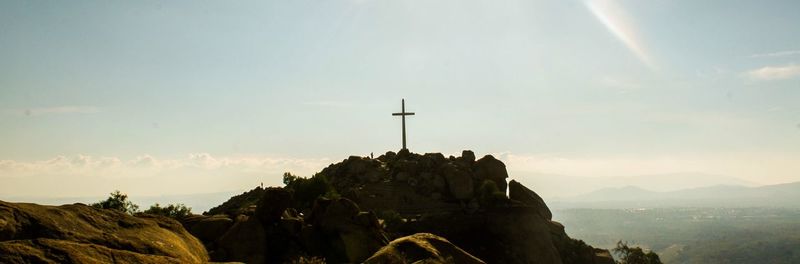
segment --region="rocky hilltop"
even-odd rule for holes
[[[100,209],[80,204],[56,206],[0,202],[0,263],[198,263],[209,262],[282,263],[495,263],[614,263],[608,251],[594,248],[567,236],[562,225],[554,220],[545,202],[532,190],[509,178],[505,165],[490,155],[477,159],[471,151],[464,151],[460,157],[446,157],[439,153],[416,154],[403,150],[397,153],[389,152],[377,158],[353,156],[327,167],[311,177],[305,178],[285,173],[284,178],[285,187],[256,188],[235,197],[201,215],[180,216],[179,222],[170,218],[139,213],[132,215],[112,209]]]
[[[414,154],[402,149],[399,153],[389,152],[375,159],[354,156],[331,165],[308,179],[288,174],[284,175],[285,188],[257,188],[231,199],[201,216],[194,216],[183,220],[184,226],[204,243],[213,261],[240,261],[250,263],[269,263],[293,261],[299,258],[323,259],[330,263],[409,263],[420,261],[427,263],[614,263],[608,251],[594,248],[567,236],[563,225],[552,220],[552,214],[543,200],[532,190],[513,180],[507,182],[508,174],[504,164],[490,155],[477,159],[471,151],[464,151],[460,157],[446,157],[439,153]]]

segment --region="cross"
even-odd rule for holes
[[[415,113],[411,112],[405,112],[404,101],[404,99],[402,99],[401,112],[399,113],[394,113],[391,115],[396,116],[401,116],[402,118],[402,149],[406,149],[406,134],[405,121],[405,117],[408,115],[415,115]]]

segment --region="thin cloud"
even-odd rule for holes
[[[213,171],[224,171],[232,173],[244,171],[251,172],[282,172],[289,171],[303,175],[309,175],[320,170],[332,162],[326,158],[312,159],[260,157],[216,157],[206,153],[191,153],[184,158],[172,159],[160,159],[147,154],[126,160],[115,157],[94,157],[86,155],[79,155],[72,157],[60,156],[50,159],[34,161],[0,160],[0,178],[7,177],[28,176],[46,174],[75,174],[97,176],[97,172],[106,172],[110,169],[118,175],[129,175],[133,177],[147,177],[138,173],[149,171],[153,172],[176,171],[187,169],[197,169]]]
[[[757,69],[752,70],[745,73],[752,79],[769,81],[774,80],[778,80],[789,79],[794,78],[800,76],[800,66],[792,64],[793,65],[777,66],[768,66]]]
[[[751,58],[757,58],[778,57],[782,57],[787,56],[800,55],[800,50],[789,50],[785,51],[782,51],[769,53],[755,54],[748,56]]]

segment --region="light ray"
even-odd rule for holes
[[[648,67],[652,69],[656,68],[655,64],[645,48],[641,40],[636,33],[634,25],[627,16],[622,8],[617,4],[615,0],[587,0],[586,5],[601,23],[614,35],[641,61]]]

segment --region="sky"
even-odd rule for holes
[[[538,174],[601,178],[680,173],[730,177],[762,185],[800,181],[800,8],[799,1],[580,0],[552,1],[390,1],[355,0],[299,1],[0,1],[0,197],[29,196],[97,196],[118,189],[133,195],[185,194],[248,189],[260,184],[278,185],[285,170],[305,177],[349,156],[399,150],[401,142],[400,120],[390,114],[399,111],[401,98],[406,98],[406,109],[417,113],[407,119],[409,148],[416,153],[439,152],[456,155],[469,148],[479,156],[492,154],[506,162],[512,178]]]

